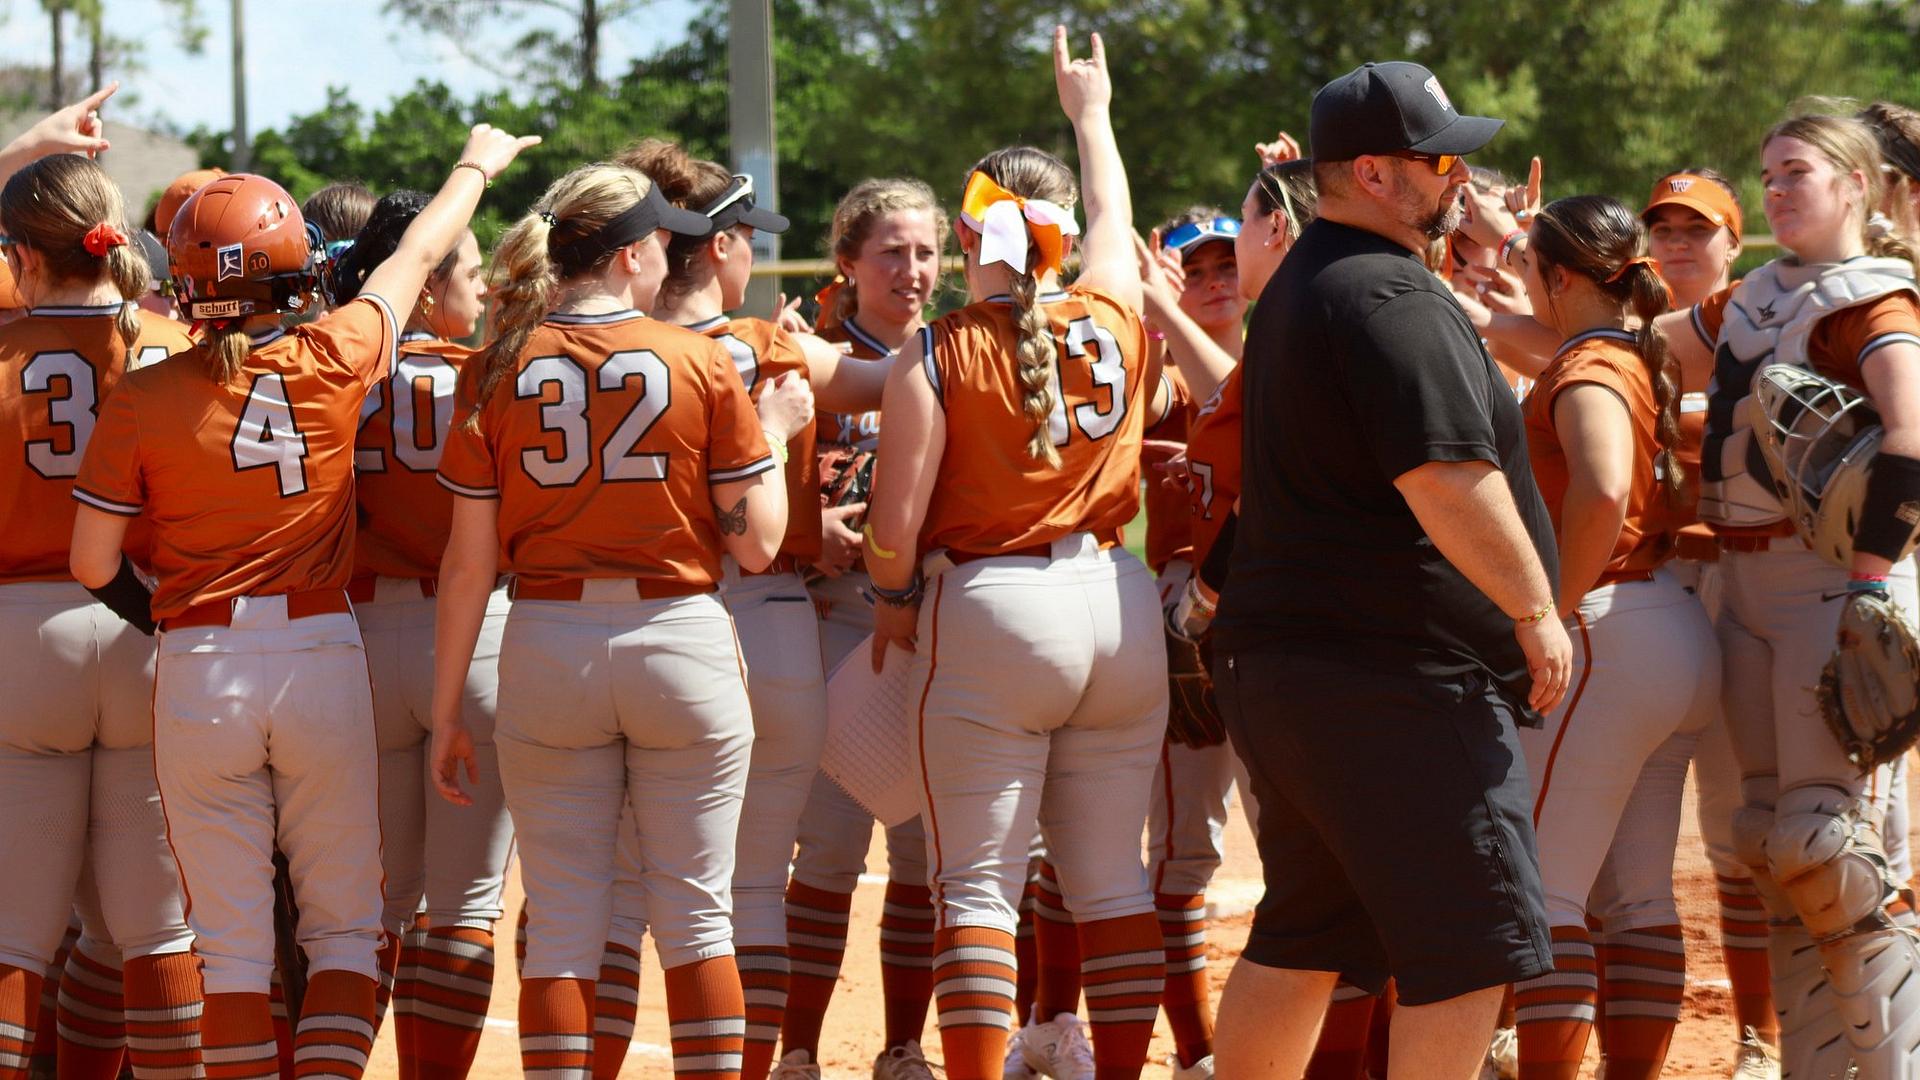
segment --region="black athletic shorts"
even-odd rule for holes
[[[1524,759],[1514,732],[1519,710],[1499,694],[1485,674],[1419,678],[1356,665],[1263,651],[1216,655],[1214,673],[1218,702],[1234,747],[1246,765],[1259,813],[1256,832],[1266,891],[1256,911],[1244,958],[1274,968],[1339,972],[1351,984],[1376,993],[1392,976],[1400,1001],[1416,1006],[1546,974],[1552,966]]]

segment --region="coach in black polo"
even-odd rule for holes
[[[1313,100],[1310,137],[1320,209],[1258,301],[1244,352],[1244,486],[1235,546],[1214,630],[1216,695],[1259,804],[1258,840],[1267,880],[1248,944],[1219,1004],[1216,1074],[1233,1079],[1301,1076],[1337,974],[1368,990],[1395,978],[1394,1068],[1414,1076],[1470,1078],[1485,1053],[1504,986],[1551,969],[1518,723],[1532,723],[1564,693],[1572,654],[1553,606],[1557,564],[1549,517],[1530,473],[1519,407],[1467,318],[1418,254],[1458,224],[1464,161],[1493,137],[1502,121],[1458,114],[1436,77],[1415,63],[1370,63],[1326,85]]]

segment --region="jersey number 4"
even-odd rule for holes
[[[1072,423],[1089,439],[1096,441],[1110,435],[1118,428],[1126,413],[1126,373],[1123,354],[1112,332],[1098,326],[1091,317],[1082,317],[1069,322],[1063,344],[1066,361],[1089,363],[1095,400],[1071,406]],[[1054,404],[1049,419],[1049,433],[1055,447],[1064,447],[1070,442],[1069,408],[1065,401],[1065,373],[1057,359]],[[1104,388],[1110,400],[1103,410],[1097,399]]]
[[[269,468],[276,470],[279,493],[283,498],[302,494],[308,490],[303,462],[308,452],[306,440],[295,424],[283,377],[276,373],[256,375],[237,424],[230,446],[235,471]]]
[[[515,394],[521,400],[542,398],[549,384],[557,389],[557,399],[540,404],[541,429],[559,437],[559,445],[521,450],[521,463],[527,475],[542,488],[573,486],[587,473],[594,453],[588,403],[593,394],[624,391],[632,380],[640,380],[640,395],[600,446],[600,477],[603,482],[662,481],[667,478],[667,453],[633,453],[633,447],[643,440],[671,404],[671,386],[667,365],[652,350],[628,350],[615,353],[600,365],[590,385],[588,371],[576,361],[565,355],[540,357],[530,360],[517,376]]]

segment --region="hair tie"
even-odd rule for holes
[[[551,228],[558,226],[558,220],[554,214],[549,210],[543,210],[538,212],[539,218]]]
[[[1065,237],[1081,233],[1069,210],[1047,200],[1023,197],[1005,189],[980,170],[971,173],[963,196],[962,219],[982,236],[978,259],[981,266],[1002,262],[1017,274],[1032,272],[1036,277],[1049,270],[1059,271],[1064,263]],[[1028,252],[1029,241],[1038,258],[1030,266]]]
[[[1894,231],[1894,222],[1885,214],[1877,210],[1871,213],[1867,219],[1865,234],[1868,240],[1880,240],[1892,235]]]
[[[1640,266],[1657,267],[1657,261],[1650,256],[1642,255],[1630,259],[1605,279],[1604,283],[1611,284],[1617,282],[1635,267]]]
[[[96,257],[105,257],[112,248],[126,245],[128,241],[126,235],[109,223],[101,222],[88,231],[84,236],[82,242],[85,250]]]
[[[830,283],[816,293],[814,297],[822,312],[829,312],[834,308],[838,297],[849,284],[848,280],[844,275],[836,274]]]

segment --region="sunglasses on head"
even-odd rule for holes
[[[729,208],[745,204],[746,209],[754,205],[754,184],[751,175],[733,173],[732,182],[727,190],[709,206],[701,212],[710,219],[716,218]]]
[[[1427,154],[1406,150],[1400,150],[1381,155],[1430,164],[1436,175],[1448,175],[1461,159],[1461,155],[1449,154]]]
[[[1226,217],[1216,217],[1202,221],[1187,222],[1167,232],[1161,240],[1165,248],[1184,253],[1188,249],[1206,240],[1212,239],[1231,240],[1239,234],[1241,228],[1239,220]]]

